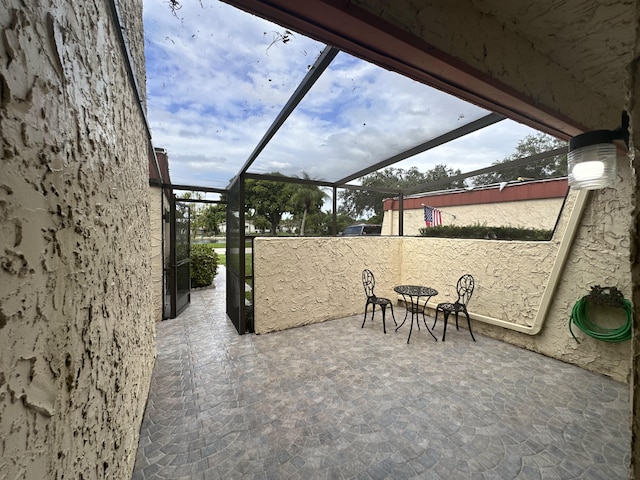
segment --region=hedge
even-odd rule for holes
[[[218,257],[212,245],[202,244],[193,244],[191,247],[191,253],[190,257],[191,263],[191,287],[196,288],[209,286],[212,284],[218,269]]]
[[[505,240],[534,241],[547,241],[551,240],[554,230],[524,228],[506,227],[495,227],[477,224],[469,226],[438,226],[420,229],[420,236],[430,237],[451,238],[478,239]]]

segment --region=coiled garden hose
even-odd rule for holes
[[[585,296],[576,302],[573,308],[569,322],[569,328],[574,340],[579,343],[571,328],[572,322],[586,334],[594,338],[611,343],[619,343],[630,339],[632,334],[632,313],[633,311],[632,304],[628,299],[621,298],[619,306],[625,310],[626,316],[626,322],[623,326],[616,328],[605,328],[598,325],[591,320],[588,314],[589,296]]]

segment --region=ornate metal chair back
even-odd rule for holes
[[[366,269],[362,271],[362,281],[365,293],[368,298],[376,297],[375,296],[374,290],[375,286],[375,278],[373,274],[370,270]]]
[[[457,287],[458,299],[456,303],[467,306],[472,296],[474,289],[474,277],[470,274],[466,274],[459,278],[457,283]]]

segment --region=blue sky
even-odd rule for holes
[[[323,44],[292,32],[215,0],[183,0],[181,9],[173,15],[166,0],[144,0],[145,51],[147,66],[147,105],[154,146],[168,149],[172,183],[224,188],[239,170],[323,49]],[[249,171],[264,173],[277,172],[300,176],[304,172],[317,179],[337,179],[488,113],[435,90],[341,52]],[[513,153],[518,142],[534,130],[514,122],[505,121],[396,164],[400,168],[418,167],[423,172],[439,164],[466,171],[484,167]]]

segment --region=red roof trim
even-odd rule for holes
[[[425,194],[419,197],[404,198],[404,209],[418,209],[425,205],[436,207],[444,207],[492,203],[509,202],[553,198],[564,198],[569,190],[567,178],[553,180],[549,180],[506,185],[502,191],[498,186],[476,190],[449,193]],[[385,199],[384,210],[398,210],[399,204],[398,199]]]

